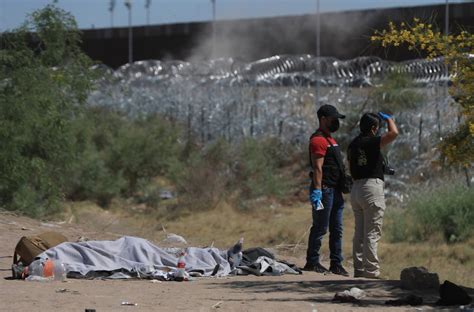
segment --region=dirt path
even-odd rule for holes
[[[32,235],[49,230],[55,230],[64,234],[72,240],[82,236],[94,239],[112,239],[120,236],[115,233],[97,233],[90,229],[63,224],[43,223],[26,218],[0,213],[0,311],[82,311],[95,308],[97,312],[108,311],[295,311],[416,311],[414,307],[387,307],[383,302],[407,294],[398,288],[398,281],[357,279],[306,272],[297,276],[287,275],[276,277],[239,276],[224,278],[204,278],[189,282],[153,282],[146,280],[121,281],[79,280],[69,279],[65,282],[28,282],[20,280],[6,280],[10,275],[11,258],[15,245],[22,235]],[[363,289],[367,295],[360,304],[336,303],[330,302],[336,292],[350,289],[356,287]],[[437,292],[422,294],[428,304],[419,308],[430,310],[437,297]],[[137,306],[121,306],[122,301],[137,303]],[[304,259],[287,259],[300,265],[304,264]]]

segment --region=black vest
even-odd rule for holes
[[[338,145],[335,146],[330,143],[322,131],[317,131],[311,135],[310,140],[316,136],[320,136],[325,138],[329,146],[324,157],[324,160],[322,168],[322,185],[328,187],[337,187],[341,176],[341,169],[339,168],[337,159],[339,158],[342,164],[342,155],[340,149]],[[311,158],[311,150],[309,145],[309,161],[311,169],[310,175],[311,179],[311,186],[313,189],[313,178],[312,180],[313,172],[313,168]]]

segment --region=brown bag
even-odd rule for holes
[[[34,236],[25,236],[20,239],[15,248],[13,260],[13,264],[17,264],[21,261],[25,265],[29,265],[39,254],[55,246],[68,241],[68,239],[63,235],[59,233],[55,232],[47,232]]]

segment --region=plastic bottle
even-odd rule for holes
[[[34,261],[29,265],[28,270],[28,276],[27,280],[44,281],[48,280],[63,281],[66,277],[66,272],[64,264],[59,261],[47,259],[47,260],[38,259]]]
[[[66,272],[65,265],[59,261],[58,260],[54,260],[53,263],[53,279],[56,281],[64,281],[66,278]]]
[[[35,276],[44,277],[43,266],[42,260],[35,260],[29,265],[28,270],[28,275],[31,276]]]
[[[185,265],[186,267],[185,260],[185,254],[183,251],[178,258],[177,269],[178,269],[175,278],[175,280],[180,282],[185,280],[186,276]]]
[[[33,281],[46,282],[51,280],[52,278],[52,262],[45,261],[41,259],[40,259],[33,261],[28,267],[26,274],[28,275],[25,280],[29,281]]]

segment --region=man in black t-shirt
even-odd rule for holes
[[[380,274],[380,267],[377,252],[377,246],[381,236],[383,217],[385,209],[384,186],[384,163],[381,148],[394,141],[398,134],[398,130],[392,116],[382,113],[377,114],[365,113],[360,120],[360,128],[361,132],[350,144],[348,150],[348,157],[351,175],[354,181],[351,193],[351,202],[355,219],[355,230],[353,244],[354,277],[378,278]],[[381,136],[376,136],[382,120],[387,121],[388,131]]]

